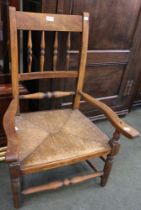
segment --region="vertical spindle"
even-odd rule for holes
[[[58,32],[55,32],[55,36],[54,45],[53,58],[53,70],[55,71],[57,66],[58,54]]]
[[[41,46],[40,55],[40,69],[42,73],[44,69],[45,55],[45,33],[46,32],[42,31],[41,38],[41,43],[40,48]]]
[[[32,43],[31,30],[29,30],[28,35],[28,42],[27,46],[28,50],[28,72],[31,72],[32,62]]]
[[[66,61],[66,70],[69,70],[70,54],[71,40],[71,34],[72,33],[68,32],[67,43],[67,48]]]

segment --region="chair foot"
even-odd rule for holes
[[[103,172],[104,172],[104,174],[101,178],[101,186],[103,186],[103,188],[106,184],[108,180],[112,167],[113,161],[113,157],[110,155],[108,155],[106,161]]]
[[[20,178],[15,178],[17,179],[12,179],[11,181],[11,185],[12,189],[13,199],[14,207],[16,208],[20,208],[21,198],[21,185]]]

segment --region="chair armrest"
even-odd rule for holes
[[[129,138],[134,138],[138,136],[139,136],[139,132],[137,130],[130,126],[118,117],[116,113],[108,106],[102,102],[97,100],[97,99],[89,95],[88,94],[81,91],[79,92],[82,97],[91,104],[102,111],[108,119],[116,129],[118,132]]]
[[[7,139],[8,146],[7,144],[6,161],[8,162],[14,162],[19,160],[19,141],[15,128],[15,116],[17,111],[18,105],[18,101],[15,99],[13,99],[10,104],[4,116],[3,120],[3,124]]]

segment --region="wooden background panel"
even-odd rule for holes
[[[87,62],[89,64],[97,64],[101,63],[99,64],[105,63],[105,64],[107,63],[120,64],[118,63],[123,64],[127,64],[129,59],[130,54],[130,50],[92,50],[90,51],[89,49],[88,53]]]
[[[54,13],[58,12],[56,13],[63,14],[71,14],[73,5],[73,0],[42,0],[41,3],[42,1],[41,6],[42,4],[42,9],[41,11],[46,13],[50,13],[50,12]]]
[[[0,60],[2,57],[2,46],[3,34],[2,29],[3,25],[1,19],[1,14],[0,15]],[[1,2],[0,4],[0,9],[1,9]],[[1,10],[0,10],[0,14],[1,12]]]
[[[114,96],[119,94],[119,91],[121,82],[124,72],[125,65],[104,65],[102,66],[98,65],[96,66],[91,67],[87,67],[86,75],[85,77],[84,90],[90,94],[96,97],[100,97],[104,96],[105,97],[110,96]]]
[[[111,105],[116,105],[117,101],[114,103],[112,103],[112,99],[115,99],[119,97],[119,92],[122,79],[123,76],[125,71],[125,65],[101,65],[97,65],[93,66],[88,66],[87,69],[85,77],[84,90],[84,91],[97,98],[101,98],[106,101],[110,101]],[[65,79],[64,83],[64,87],[61,88],[66,91],[75,90],[76,80],[74,79]],[[71,105],[72,101],[72,97],[69,97],[62,99],[61,107]],[[82,104],[83,110],[86,106],[85,105],[84,107],[82,102]],[[86,110],[89,108],[87,106]]]
[[[87,64],[89,65],[98,64],[127,64],[129,59],[130,53],[131,53],[130,50],[92,50],[88,50],[87,60]],[[79,55],[78,51],[70,51],[70,56],[69,69],[78,69],[79,59]]]
[[[42,0],[41,3],[41,11],[47,13],[56,13],[57,5],[57,0]]]
[[[136,15],[138,14],[140,10],[141,2],[140,0],[127,0],[129,1],[121,0],[116,1],[114,0],[94,0],[96,1],[90,0],[85,0],[81,4],[80,0],[76,0],[74,1],[73,10],[73,14],[79,14],[85,11],[90,13],[90,34],[92,34],[95,36],[90,36],[89,45],[89,49],[128,49],[131,47],[132,40],[134,33],[138,16]],[[77,49],[77,45],[73,43],[73,49]]]
[[[141,106],[141,74],[140,72],[139,78],[139,82],[136,88],[136,90],[134,98],[134,102],[132,106],[134,107],[139,106]]]
[[[133,78],[137,76],[136,67],[138,62],[136,58],[139,53],[136,49],[140,42],[140,35],[136,36],[135,30],[140,31],[139,17],[141,9],[141,0],[127,0],[129,1],[121,0],[117,1],[113,0],[86,0],[82,1],[78,0],[43,0],[41,1],[35,1],[41,3],[42,12],[49,12],[67,14],[81,14],[85,11],[90,13],[90,33],[87,66],[87,74],[91,82],[86,81],[85,89],[89,91],[93,95],[101,98],[115,110],[120,112],[127,113],[127,109],[129,109],[130,95],[130,91],[126,96],[123,94],[127,88],[129,82],[133,82]],[[70,65],[69,69],[76,70],[78,69],[78,61],[76,61],[80,44],[76,41],[79,35],[74,34],[71,36],[70,61]],[[62,33],[59,37],[59,43],[57,69],[65,69],[66,39],[66,35]],[[69,89],[70,90],[74,89],[75,82],[69,79],[66,86],[64,85],[64,81],[60,80],[51,81],[49,89],[54,90],[58,89],[63,90]],[[54,108],[65,107],[64,104],[70,104],[72,98],[66,98],[55,104]],[[93,113],[89,116],[95,115],[95,111],[85,103],[85,105],[82,100],[82,108],[85,113]],[[45,65],[48,70],[48,65],[52,64],[51,54],[48,54],[49,45],[46,45],[46,54],[48,62]],[[46,90],[48,85],[48,80],[46,84],[40,84],[40,88]],[[52,46],[54,38],[54,33],[53,36],[48,38],[47,41],[50,40],[50,46]],[[94,80],[99,88],[95,87],[93,82]],[[135,60],[134,64],[132,65],[132,60]],[[133,86],[129,89],[133,90]],[[105,76],[105,81],[103,78]],[[115,94],[117,94],[116,99]]]

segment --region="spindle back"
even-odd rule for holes
[[[89,14],[84,12],[83,16],[77,15],[48,14],[16,11],[15,7],[9,7],[9,15],[10,37],[10,44],[11,64],[12,84],[12,88],[13,98],[17,98],[18,101],[19,98],[26,99],[38,99],[48,97],[48,98],[55,97],[61,97],[71,95],[75,95],[74,103],[73,108],[79,108],[80,98],[79,91],[81,91],[83,87],[86,63],[88,42],[89,24]],[[40,92],[22,96],[19,97],[19,81],[22,81],[38,79],[44,79],[47,78],[77,78],[76,92],[71,92],[59,91],[43,93]],[[27,52],[28,56],[28,70],[25,72],[19,72],[18,53],[18,46],[17,31],[19,30],[28,30]],[[78,71],[73,71],[69,70],[69,66],[71,41],[71,32],[78,32],[82,34],[79,67]],[[67,48],[66,55],[66,69],[57,71],[58,51],[58,32],[68,32],[67,42],[66,44]],[[53,66],[51,70],[45,71],[45,31],[55,31],[55,36],[53,48]],[[33,58],[32,47],[32,31],[41,31],[40,54],[40,68],[38,72],[32,72],[32,62]]]

